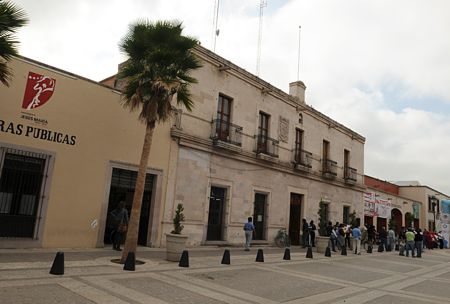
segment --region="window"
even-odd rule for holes
[[[216,128],[216,132],[219,139],[222,140],[226,141],[228,139],[231,120],[231,107],[232,99],[223,95],[219,95],[218,102],[217,117]]]
[[[259,116],[258,137],[258,151],[263,153],[267,153],[268,149],[268,139],[269,127],[270,115],[266,114],[267,113],[260,112]]]
[[[350,159],[350,151],[345,149],[344,150],[344,178],[345,178],[349,177],[349,173]]]
[[[329,152],[330,148],[330,144],[328,141],[324,140],[323,141],[323,157],[322,155],[323,163],[323,172],[327,172],[329,171],[328,166]]]
[[[350,220],[350,207],[348,206],[344,206],[343,209],[343,223],[348,224],[349,224]]]
[[[303,141],[304,131],[300,129],[296,128],[295,150],[295,162],[298,163],[302,163],[302,157],[301,152],[303,148]]]

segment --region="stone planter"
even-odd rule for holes
[[[179,262],[182,253],[186,246],[186,244],[188,237],[187,235],[175,234],[166,234],[166,259],[169,261]]]
[[[318,253],[325,253],[326,247],[328,246],[329,238],[329,237],[320,236],[316,236],[315,245],[316,245],[316,249]]]

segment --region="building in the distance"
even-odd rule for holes
[[[392,226],[398,235],[401,227],[414,227],[418,228],[423,226],[425,221],[421,214],[424,208],[421,200],[415,200],[407,196],[400,193],[401,187],[393,183],[385,181],[372,177],[366,175],[364,178],[367,188],[364,194],[364,223],[374,225],[379,232],[383,226],[386,230]]]

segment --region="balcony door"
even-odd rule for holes
[[[298,163],[303,163],[304,161],[302,158],[302,154],[301,154],[303,146],[303,134],[304,134],[303,130],[297,128],[296,131],[295,150],[295,162]]]
[[[258,152],[267,153],[268,147],[267,148],[269,129],[269,125],[270,115],[266,114],[267,113],[260,112],[259,118],[258,135]]]
[[[323,141],[323,157],[322,155],[323,161],[323,172],[329,172],[329,163],[328,165],[329,156],[330,144],[328,141],[324,140]]]
[[[221,95],[219,95],[218,104],[217,116],[216,127],[216,131],[218,139],[224,141],[229,141],[230,130],[231,116],[231,105],[232,101],[231,98]]]

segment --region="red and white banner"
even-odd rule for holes
[[[56,80],[47,76],[46,76],[31,72],[29,72],[22,105],[22,108],[29,110],[39,107],[45,104],[50,98],[54,92]]]
[[[364,204],[365,208],[364,211],[364,215],[373,217],[390,218],[391,216],[392,205],[390,201],[388,200],[382,199],[378,199],[375,193],[365,192],[363,198],[364,196]]]

